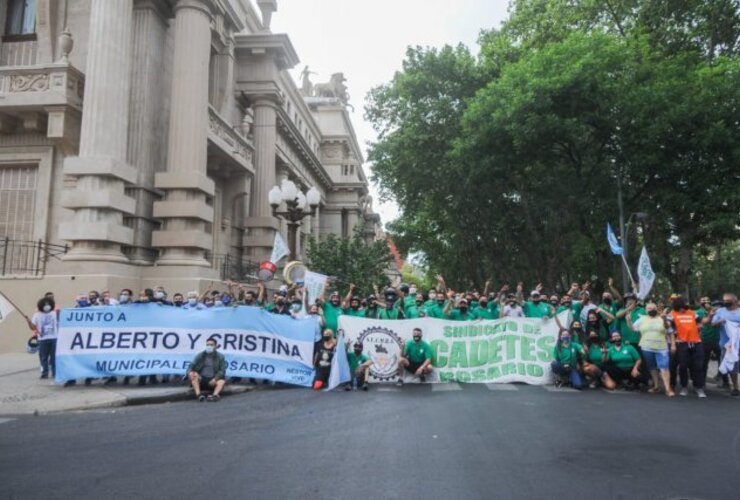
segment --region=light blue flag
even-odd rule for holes
[[[325,390],[329,391],[335,388],[339,385],[350,381],[351,379],[350,369],[348,361],[344,336],[340,335],[337,339],[337,345],[334,356],[332,360],[329,379]]]
[[[610,224],[611,223],[607,223],[607,238],[611,251],[615,255],[619,255],[619,256],[623,255],[624,251],[617,238]]]

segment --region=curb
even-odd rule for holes
[[[184,388],[176,393],[163,395],[149,396],[141,396],[127,397],[119,406],[138,406],[152,404],[158,404],[183,401],[190,400],[194,401],[192,391]],[[221,394],[222,397],[246,393],[255,390],[255,386],[235,386],[233,387],[227,387]]]

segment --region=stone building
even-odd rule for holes
[[[272,33],[269,24],[278,2],[272,0],[179,0],[7,0],[0,5],[0,27],[4,28],[0,49],[0,288],[31,313],[42,292],[53,291],[63,306],[70,305],[75,295],[93,289],[142,288],[162,284],[171,292],[205,288],[211,281],[238,277],[249,266],[269,256],[276,230],[286,232],[286,223],[272,216],[267,191],[288,178],[304,190],[314,186],[322,195],[315,216],[304,219],[297,238],[299,255],[305,251],[306,240],[331,233],[350,235],[357,224],[364,221],[368,240],[379,234],[379,218],[372,210],[362,156],[347,109],[341,73],[312,91],[300,90],[288,72],[300,62],[288,35]],[[0,340],[8,329],[24,328],[18,316],[0,325]]]

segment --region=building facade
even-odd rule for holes
[[[331,233],[349,236],[361,221],[370,240],[380,233],[378,216],[373,213],[362,157],[343,95],[342,74],[334,75],[330,83],[311,85],[307,73],[300,89],[288,72],[300,62],[288,35],[271,33],[270,22],[278,4],[272,0],[177,0],[7,0],[0,11],[0,26],[5,28],[0,51],[0,288],[31,313],[39,295],[52,290],[62,305],[70,305],[75,295],[95,289],[143,288],[163,284],[170,292],[204,288],[223,279],[240,279],[249,267],[269,256],[276,230],[286,235],[287,224],[272,215],[267,192],[287,178],[304,190],[314,186],[321,194],[321,202],[314,216],[304,219],[297,238],[297,260],[304,254],[307,241]],[[0,339],[6,330],[24,328],[18,317],[0,324]]]

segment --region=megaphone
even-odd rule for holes
[[[277,269],[276,265],[269,261],[264,261],[260,264],[260,268],[257,274],[260,280],[265,281],[263,282],[268,282],[272,280]]]

